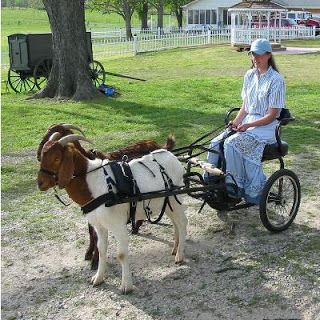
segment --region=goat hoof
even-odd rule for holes
[[[139,229],[137,228],[133,228],[131,233],[134,235],[138,234],[139,233]]]
[[[143,223],[144,220],[137,220],[135,224],[135,226],[132,230],[132,234],[137,234],[139,233],[139,229]]]
[[[104,281],[103,277],[101,277],[96,275],[92,277],[91,282],[93,285],[93,286],[97,286],[103,283]]]
[[[174,264],[179,265],[183,265],[184,264],[184,260],[182,259],[174,262],[176,263]]]
[[[177,250],[178,249],[174,248],[171,253],[171,255],[176,255],[177,251]]]
[[[133,290],[133,286],[131,285],[126,285],[128,286],[123,285],[120,287],[121,293],[127,295],[125,294],[130,294]]]

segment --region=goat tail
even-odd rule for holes
[[[166,144],[162,147],[168,150],[169,151],[173,150],[173,148],[174,148],[176,144],[176,140],[173,134],[170,134],[167,138]]]

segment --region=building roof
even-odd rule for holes
[[[286,11],[286,8],[269,0],[261,0],[251,1],[243,0],[243,1],[234,5],[229,8],[229,11],[243,11],[241,10],[249,11],[253,10],[266,11],[275,11],[273,10],[280,11]]]

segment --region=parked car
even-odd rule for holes
[[[281,27],[295,27],[298,25],[296,21],[292,19],[288,18],[283,18],[279,19],[271,19],[269,22],[269,27],[275,28],[273,27],[279,27],[281,20]],[[262,20],[260,21],[253,21],[252,26],[253,27],[259,28],[263,28],[268,26],[268,21],[266,20]]]
[[[207,24],[190,24],[185,27],[185,31],[188,33],[196,33],[207,32],[208,30],[212,30],[212,26]]]
[[[316,35],[320,35],[320,18],[312,17],[314,18],[308,18],[305,23],[305,26],[311,27],[315,27],[316,29]]]
[[[286,18],[289,18],[294,20],[299,24],[304,24],[304,23],[307,19],[312,17],[312,16],[311,12],[303,11],[290,11],[286,13]]]

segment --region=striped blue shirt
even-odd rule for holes
[[[267,113],[269,108],[278,108],[280,109],[285,107],[285,97],[286,93],[284,80],[282,76],[270,66],[268,70],[265,74],[259,76],[257,69],[255,68],[248,70],[244,77],[244,81],[241,95],[243,100],[246,112],[251,115],[258,115],[263,117]]]

